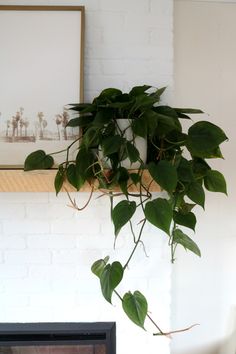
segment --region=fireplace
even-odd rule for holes
[[[116,327],[114,322],[98,322],[94,323],[0,323],[0,354],[116,354]]]

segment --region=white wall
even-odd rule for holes
[[[119,308],[117,302],[113,307],[105,303],[101,296],[97,280],[90,272],[90,266],[93,261],[112,252],[113,232],[111,225],[106,221],[110,214],[105,199],[94,200],[93,207],[78,215],[66,207],[67,197],[63,195],[56,198],[54,194],[42,193],[1,193],[0,201],[0,321],[78,321],[117,320],[118,336],[118,354],[125,354],[132,351],[139,354],[145,351],[150,354],[158,352],[165,354],[169,353],[169,342],[167,338],[154,337],[131,324]],[[113,86],[128,90],[132,85],[145,83],[157,86],[172,85],[173,75],[172,20],[172,0],[85,0],[81,3],[77,1],[47,0],[29,1],[6,1],[5,4],[29,4],[86,5],[85,83],[85,99],[88,100],[104,88]],[[151,227],[147,231],[145,244],[150,258],[145,258],[141,249],[137,253],[136,261],[131,265],[127,277],[131,283],[131,290],[140,289],[150,298],[150,309],[159,324],[168,330],[170,325],[170,294],[171,274],[168,251],[164,246],[167,239],[154,233]],[[123,233],[118,242],[121,261],[127,259],[130,237]],[[89,195],[79,194],[79,203],[83,203]],[[146,272],[151,272],[151,277],[147,279]],[[138,269],[138,277],[133,272]]]
[[[236,4],[177,0],[175,4],[175,104],[202,108],[207,114],[203,118],[221,126],[229,137],[229,141],[222,148],[225,159],[216,162],[212,165],[223,172],[228,182],[228,197],[219,194],[207,193],[206,212],[198,211],[199,224],[196,230],[196,242],[200,245],[202,252],[202,259],[197,259],[183,251],[179,251],[173,274],[172,303],[172,314],[173,326],[182,324],[201,323],[187,335],[177,336],[172,340],[172,354],[236,354],[236,285],[235,281],[236,257],[236,234],[235,227],[236,205],[236,189],[235,182],[236,178],[235,161],[236,142],[235,125],[236,110],[235,105],[236,79],[236,44],[235,40],[236,26],[235,22]]]

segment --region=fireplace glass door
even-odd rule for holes
[[[4,347],[0,347],[0,354],[107,354],[106,347],[104,344],[96,344],[92,345],[51,345],[43,346],[45,345],[25,346],[16,346]]]
[[[0,323],[0,354],[116,354],[116,327],[114,322],[98,322],[94,323]]]

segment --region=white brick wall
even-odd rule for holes
[[[120,309],[119,303],[114,299],[114,307],[105,302],[100,294],[98,280],[89,272],[92,261],[110,254],[112,259],[127,260],[132,237],[123,232],[117,240],[118,255],[113,249],[113,229],[107,220],[109,216],[108,201],[104,199],[94,199],[92,203],[84,212],[79,214],[67,206],[67,196],[62,194],[56,198],[54,193],[0,193],[0,322],[9,321],[23,322],[36,321],[117,321],[117,340],[118,354],[134,353],[139,354],[146,352],[150,354],[158,353],[165,354],[169,353],[168,339],[155,337],[132,325]],[[19,2],[23,4],[85,5],[86,9],[85,78],[85,99],[89,100],[103,88],[111,86],[127,90],[134,84],[171,85],[173,80],[172,15],[172,0],[86,0],[82,2],[70,0],[44,0],[32,1],[28,0]],[[169,329],[170,305],[170,268],[165,236],[156,232],[152,227],[147,227],[145,242],[149,258],[144,257],[141,247],[126,276],[131,288],[122,283],[121,291],[141,289],[150,300],[150,309],[157,320],[165,329]],[[80,192],[78,201],[82,206],[88,195]],[[8,0],[6,4],[13,4],[17,1]],[[146,277],[151,272],[151,278]]]

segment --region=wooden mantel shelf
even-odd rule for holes
[[[0,170],[0,192],[55,192],[54,185],[54,179],[56,174],[56,170],[45,170],[25,172],[22,170]],[[144,171],[143,178],[144,176],[145,185],[148,186],[151,180],[151,178],[148,171]],[[160,187],[156,184],[152,183],[149,190],[153,192],[160,191]],[[83,192],[88,192],[91,190],[91,186],[89,184],[85,184],[80,191]],[[66,190],[71,191],[76,191],[73,187],[66,183],[65,186]],[[130,192],[136,192],[139,190],[134,185],[130,187]]]

